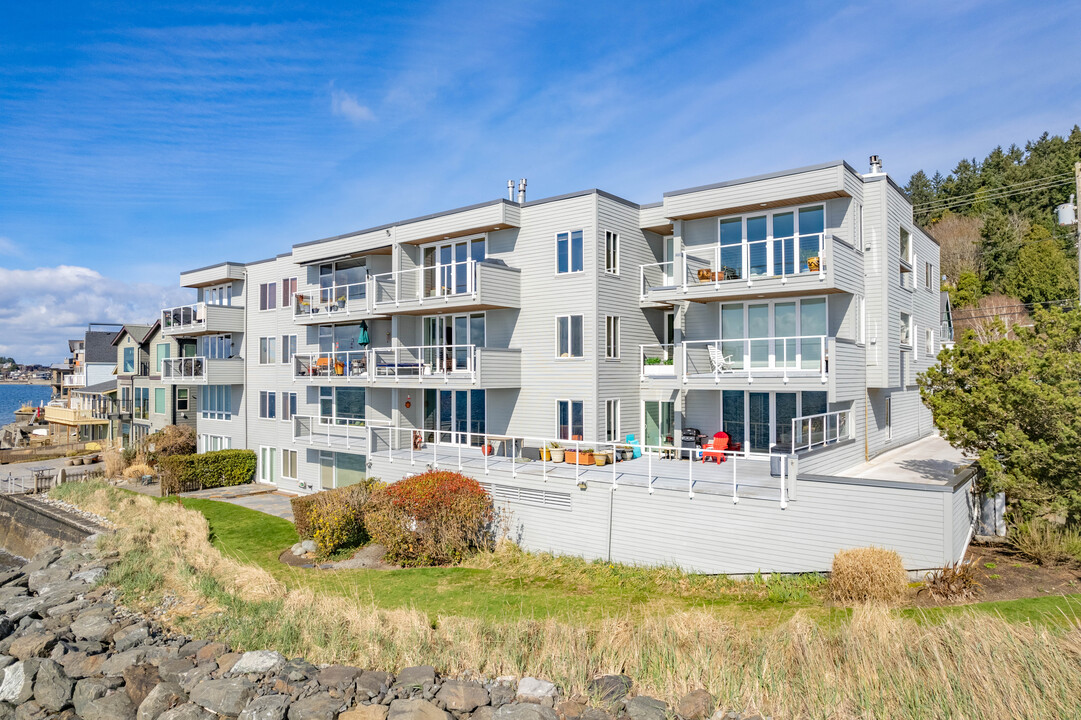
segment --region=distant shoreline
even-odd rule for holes
[[[52,384],[51,380],[40,379],[28,380],[30,381],[22,380],[0,380],[0,385],[43,385],[47,386]]]

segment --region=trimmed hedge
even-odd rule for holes
[[[252,482],[256,468],[257,460],[255,451],[239,449],[229,449],[189,455],[177,455],[161,458],[160,463],[162,471],[162,492],[167,495],[208,488],[232,486]]]
[[[363,518],[366,503],[371,495],[372,489],[382,484],[377,479],[370,479],[358,484],[324,491],[309,495],[291,498],[295,526],[301,538],[315,541],[322,555],[327,555],[342,547],[361,544],[369,540]]]

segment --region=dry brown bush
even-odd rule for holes
[[[908,579],[901,557],[897,552],[880,548],[869,547],[838,551],[834,556],[830,580],[830,593],[835,601],[847,604],[869,602],[894,602],[904,597],[908,589]]]
[[[105,476],[112,479],[117,479],[123,476],[124,471],[127,466],[122,453],[119,449],[110,449],[104,453],[104,468]]]
[[[154,475],[155,473],[154,469],[145,463],[136,462],[128,467],[123,472],[123,477],[130,480],[134,479],[138,479],[145,475]]]
[[[946,275],[949,282],[956,285],[962,272],[968,271],[978,273],[980,269],[980,232],[983,221],[978,217],[960,215],[947,212],[943,217],[936,221],[928,228],[931,233],[940,243],[940,254],[941,272]]]

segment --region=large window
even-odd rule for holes
[[[133,373],[135,365],[135,348],[131,346],[123,347],[123,362],[122,373]]]
[[[605,401],[605,414],[606,440],[610,442],[622,442],[623,439],[620,430],[620,402],[617,398]]]
[[[730,449],[743,451],[766,453],[776,445],[785,453],[791,445],[792,419],[820,414],[828,412],[828,394],[822,391],[786,392],[759,392],[736,390],[724,390],[721,394],[722,430],[730,436]]]
[[[565,440],[580,440],[584,438],[584,405],[583,401],[559,400],[557,404],[557,431],[558,439]]]
[[[201,416],[204,419],[216,419],[227,420],[231,419],[232,406],[231,401],[231,385],[208,385],[201,390],[198,396]]]
[[[721,267],[717,269],[719,279],[729,280],[791,274],[820,270],[825,224],[824,206],[817,205],[772,213],[761,213],[745,216],[719,219],[718,235]],[[696,257],[693,249],[687,259],[693,262]],[[697,258],[701,262],[709,262],[711,258]]]
[[[298,455],[297,451],[289,449],[281,449],[281,477],[294,480],[298,478]]]
[[[208,434],[200,434],[198,438],[198,452],[203,453],[231,448],[231,438],[227,436]]]
[[[360,425],[364,422],[366,410],[366,398],[365,387],[324,387],[319,388],[320,422],[327,424],[345,424]]]
[[[556,358],[578,358],[583,357],[583,316],[579,315],[556,316]]]
[[[915,257],[911,235],[905,228],[901,227],[900,232],[899,250],[900,256],[900,284],[903,289],[914,290],[916,282],[915,275],[913,268],[915,265]]]
[[[286,364],[290,363],[293,356],[296,352],[297,348],[297,335],[281,335],[281,363]]]
[[[276,338],[272,337],[261,337],[259,340],[260,347],[259,364],[272,364],[276,362],[275,357],[276,357],[275,348]]]
[[[260,284],[260,310],[274,310],[277,306],[277,282]]]
[[[176,410],[179,411],[186,412],[189,408],[189,390],[186,388],[177,388],[176,393]]]
[[[233,357],[233,350],[231,334],[221,334],[219,335],[210,335],[199,338],[199,354],[211,359],[227,359]]]
[[[291,307],[292,299],[293,294],[297,292],[297,280],[296,276],[291,278],[283,278],[281,285],[281,307],[286,308]]]
[[[605,231],[605,272],[609,274],[619,275],[620,245],[619,234],[609,231]]]
[[[170,343],[160,343],[155,345],[155,358],[154,365],[158,374],[162,372],[163,360],[170,358]]]
[[[135,402],[133,410],[133,417],[137,419],[147,419],[149,415],[149,387],[134,387],[134,398]]]
[[[790,300],[753,303],[726,303],[722,305],[720,315],[721,355],[728,359],[733,370],[781,368],[812,370],[821,370],[828,330],[827,313],[827,300],[823,298],[804,298]],[[702,348],[692,343],[689,347],[688,363],[693,363],[691,369],[700,365],[706,367],[699,356]]]
[[[272,391],[260,391],[260,396],[259,417],[265,419],[274,419],[276,416],[276,393]]]
[[[285,421],[290,421],[297,410],[297,393],[293,392],[283,392],[281,394],[281,419]]]
[[[204,289],[203,294],[204,301],[209,305],[230,306],[232,303],[232,283],[208,287]]]
[[[558,233],[556,237],[557,273],[561,274],[581,272],[584,270],[583,259],[583,231],[577,230],[575,231]]]
[[[154,388],[154,414],[165,414],[167,409],[166,406],[166,390],[162,387]]]
[[[605,330],[606,334],[605,345],[606,349],[605,356],[608,359],[618,359],[620,356],[620,318],[617,316],[605,316]]]
[[[366,456],[347,453],[324,451],[320,451],[320,485],[322,489],[329,489],[356,484],[364,480],[366,475]]]

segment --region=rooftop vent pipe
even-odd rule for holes
[[[526,192],[527,180],[524,178],[522,178],[519,183],[518,190],[518,204],[524,204],[526,200]]]
[[[871,155],[869,159],[870,165],[870,173],[873,174],[882,173],[882,163],[880,157],[877,155]]]
[[[514,194],[515,184],[513,179],[509,179],[507,182],[508,200],[512,202],[514,201]]]

